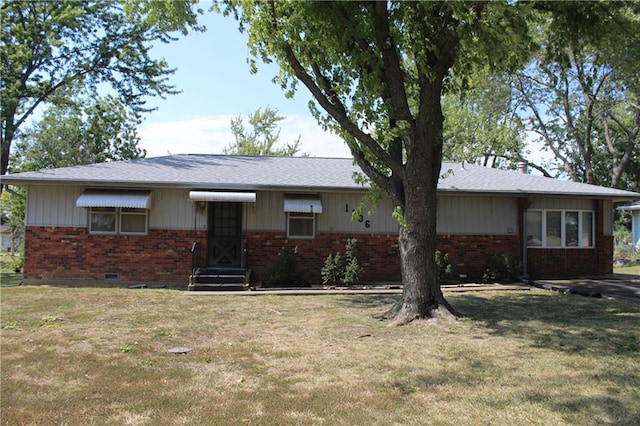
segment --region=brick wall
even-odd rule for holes
[[[89,235],[85,227],[40,227],[28,226],[25,233],[25,263],[24,270],[26,283],[41,280],[76,280],[105,281],[105,274],[116,274],[119,281],[182,283],[186,286],[191,269],[191,249],[194,233],[190,231],[152,229],[147,236],[123,236]]]
[[[400,272],[397,235],[393,234],[366,235],[360,234],[318,234],[314,240],[296,239],[287,239],[284,232],[245,232],[244,235],[247,252],[247,263],[252,272],[252,280],[263,281],[267,279],[271,267],[278,257],[278,253],[284,248],[293,249],[297,247],[300,261],[300,269],[304,274],[303,279],[312,282],[321,282],[320,272],[325,260],[329,254],[339,252],[344,258],[346,241],[350,238],[357,238],[356,251],[359,263],[363,266],[364,272],[361,278],[365,281],[400,281]]]
[[[458,277],[461,273],[470,278],[477,279],[481,278],[488,258],[495,256],[509,256],[522,262],[522,255],[521,240],[519,236],[515,235],[438,235],[437,245],[438,249],[449,254],[449,261],[452,265],[454,276]]]
[[[287,240],[285,233],[267,232],[245,232],[245,246],[248,251],[248,264],[252,271],[252,278],[261,281],[266,279],[272,264],[277,259],[278,253],[284,246],[290,249],[296,248],[300,257],[301,269],[305,274],[304,279],[313,282],[321,281],[320,271],[329,253],[339,252],[344,255],[344,246],[348,238],[354,238],[358,240],[356,247],[359,262],[364,268],[363,281],[401,281],[398,249],[398,236],[394,234],[368,235],[358,234],[319,234],[315,240]],[[456,274],[465,274],[471,277],[481,278],[487,258],[492,255],[511,255],[521,260],[520,238],[516,236],[488,236],[438,235],[438,249],[449,253],[449,260]]]

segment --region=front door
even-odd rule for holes
[[[215,268],[237,268],[241,267],[242,250],[242,203],[226,202],[213,202],[209,204],[209,213],[208,260],[208,266]]]

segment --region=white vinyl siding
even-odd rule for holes
[[[445,196],[439,196],[438,201],[437,234],[491,235],[514,235],[518,233],[518,208],[517,199],[512,197]]]
[[[366,208],[362,218],[357,217],[352,222],[352,212],[359,204],[364,194],[359,193],[320,193],[318,197],[322,204],[322,214],[315,215],[316,233],[330,232],[345,233],[385,233],[396,234],[398,230],[398,225],[396,221],[391,215],[392,210],[389,202],[384,200],[379,204],[373,214],[369,215]],[[258,192],[255,205],[246,205],[246,229],[253,231],[287,231],[287,214],[284,210],[285,193],[279,192],[266,192]]]
[[[86,209],[82,208],[76,207],[76,200],[82,193],[84,188],[80,187],[66,186],[30,186],[28,189],[27,204],[28,203],[26,222],[27,226],[36,226],[87,227],[87,216]]]
[[[584,198],[552,197],[535,197],[532,204],[528,209],[535,210],[595,210],[594,199]]]
[[[198,230],[205,230],[207,226],[206,203],[204,203],[202,209],[198,209],[198,204],[188,200],[189,191],[180,189],[155,189],[153,195],[153,204],[152,206],[149,225],[151,229],[193,230],[194,228]]]

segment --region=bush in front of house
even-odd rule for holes
[[[493,255],[487,258],[482,278],[483,283],[494,282],[507,283],[516,281],[518,276],[522,270],[522,263],[517,259],[511,256],[506,255],[498,256]]]
[[[441,250],[436,250],[435,255],[435,260],[438,271],[438,278],[439,282],[445,281],[451,278],[453,272],[451,264],[449,262],[449,254],[445,252],[439,251]]]
[[[293,248],[283,247],[278,254],[278,258],[274,262],[269,272],[267,280],[263,283],[263,287],[276,288],[301,287],[308,287],[309,285],[302,277],[299,268],[299,255],[297,246]]]
[[[345,247],[345,261],[343,266],[341,253],[329,254],[321,270],[321,276],[324,284],[333,285],[341,284],[346,286],[350,286],[358,283],[360,275],[363,273],[363,269],[358,260],[355,250],[357,239],[351,238],[347,240]]]

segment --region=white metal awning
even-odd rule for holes
[[[189,199],[193,201],[220,202],[256,202],[256,193],[252,192],[224,192],[202,191],[189,191]]]
[[[138,208],[149,209],[151,205],[151,191],[120,191],[98,190],[85,190],[76,201],[76,207],[110,207],[133,208]]]
[[[303,213],[322,213],[322,202],[318,199],[284,199],[284,212]]]

